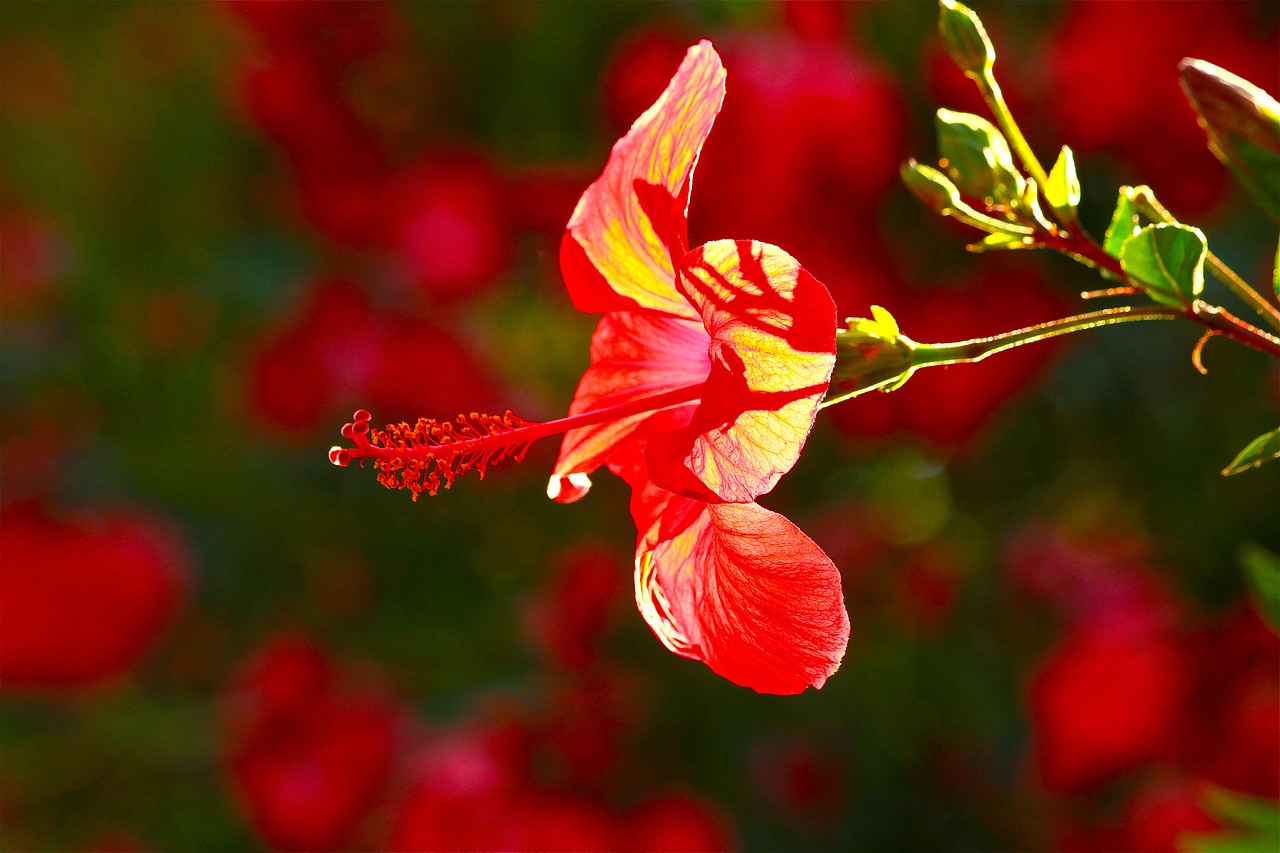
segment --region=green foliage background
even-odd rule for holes
[[[227,675],[262,638],[281,628],[300,628],[342,656],[384,666],[397,693],[426,720],[461,718],[490,690],[537,693],[539,668],[520,627],[520,610],[565,542],[604,541],[626,566],[633,537],[623,485],[603,475],[587,501],[563,508],[542,496],[554,447],[538,447],[527,462],[416,503],[324,462],[339,423],[309,446],[285,445],[259,433],[234,402],[249,340],[289,305],[308,276],[332,268],[330,249],[262,202],[262,178],[283,168],[270,144],[235,115],[227,82],[242,39],[219,10],[198,3],[0,4],[4,81],[0,102],[0,183],[6,204],[50,216],[71,249],[58,280],[56,316],[44,324],[5,321],[0,351],[0,424],[51,406],[87,437],[62,465],[55,492],[62,505],[132,502],[172,518],[191,541],[198,560],[187,609],[142,666],[118,687],[81,696],[0,698],[0,847],[10,850],[83,849],[116,832],[163,850],[253,849],[258,843],[231,804],[219,767],[215,698]],[[967,562],[956,611],[936,633],[905,627],[887,591],[893,571],[845,565],[855,635],[844,666],[822,691],[785,699],[757,696],[665,651],[630,611],[611,642],[616,660],[637,675],[649,714],[636,738],[640,755],[623,768],[637,787],[679,781],[723,804],[748,849],[1003,849],[1046,845],[1043,799],[1027,781],[1026,675],[1055,635],[1004,584],[1001,550],[1010,535],[1034,520],[1150,537],[1155,560],[1202,613],[1224,611],[1244,596],[1236,546],[1249,540],[1280,551],[1280,464],[1225,480],[1217,472],[1248,440],[1276,425],[1275,365],[1229,343],[1210,347],[1205,379],[1186,360],[1197,332],[1175,324],[1097,331],[1066,351],[965,451],[946,456],[903,439],[858,447],[821,423],[799,465],[767,501],[808,531],[844,511],[886,517],[901,542],[948,541]],[[447,70],[428,118],[513,164],[602,163],[611,141],[598,84],[612,45],[628,30],[675,21],[696,32],[776,26],[777,10],[752,2],[696,3],[428,3],[401,8],[432,67]],[[539,246],[528,240],[508,283],[475,306],[468,331],[547,416],[563,408],[584,362],[592,322],[549,293]],[[849,768],[836,817],[802,823],[759,805],[747,769],[760,745],[781,734],[809,739]],[[917,57],[935,35],[932,5],[888,3],[865,11],[854,39],[890,69],[910,100],[913,152],[932,152],[932,109]],[[924,273],[965,269],[963,244],[896,188],[880,225]],[[1239,270],[1265,270],[1274,239],[1243,204],[1203,224],[1215,251]],[[997,4],[983,16],[1000,22],[1001,51],[1028,51],[1063,13],[1056,4]],[[159,353],[142,338],[144,306],[159,293],[186,305],[191,346]],[[1082,215],[1096,235],[1104,231],[1119,179],[1106,162],[1084,161]],[[336,607],[325,581],[343,561],[364,566],[367,591]],[[1064,295],[1098,286],[1088,272],[1058,258],[1037,258]],[[17,111],[22,86],[66,99],[58,109]],[[58,82],[30,64],[30,45],[55,54],[66,75]],[[960,776],[943,772],[953,755],[964,756]]]

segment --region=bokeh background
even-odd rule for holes
[[[386,420],[505,409],[539,420],[563,413],[585,363],[593,319],[574,311],[559,280],[556,245],[577,197],[602,167],[611,144],[663,88],[689,43],[710,36],[728,66],[728,100],[697,169],[691,238],[748,237],[781,244],[829,286],[846,315],[882,303],[918,341],[970,338],[1068,314],[1099,279],[1061,257],[966,255],[964,231],[923,211],[896,182],[903,157],[933,158],[933,109],[984,110],[940,49],[932,3],[24,3],[0,3],[0,463],[0,848],[11,850],[453,849],[1170,850],[1179,832],[1216,826],[1200,803],[1205,783],[1280,798],[1280,648],[1246,597],[1237,554],[1247,541],[1280,551],[1280,465],[1224,480],[1217,470],[1277,418],[1277,368],[1263,355],[1214,341],[1201,378],[1187,360],[1198,332],[1179,323],[1112,329],[916,376],[901,392],[858,399],[825,412],[798,466],[766,500],[818,540],[842,570],[854,634],[843,667],[819,693],[758,697],[663,649],[634,610],[626,488],[604,475],[585,501],[560,507],[543,496],[555,444],[417,504],[325,459],[355,407]],[[1204,227],[1216,252],[1256,283],[1268,280],[1275,235],[1213,160],[1175,81],[1182,56],[1206,58],[1278,92],[1278,7],[1266,2],[977,3],[999,49],[997,70],[1032,144],[1044,155],[1069,142],[1082,168],[1085,221],[1101,234],[1120,183],[1150,183],[1179,217]]]

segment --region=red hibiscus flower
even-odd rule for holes
[[[570,414],[666,398],[667,405],[568,431],[548,491],[555,500],[577,500],[589,487],[588,473],[605,463],[633,486],[632,514],[637,524],[636,595],[642,613],[662,642],[678,654],[702,660],[728,679],[763,692],[790,693],[821,685],[841,660],[849,631],[837,570],[823,552],[786,519],[752,503],[794,465],[824,395],[834,361],[834,306],[825,288],[784,251],[770,245],[748,241],[716,241],[688,251],[686,215],[693,169],[724,95],[724,70],[709,42],[691,48],[667,90],[615,146],[604,172],[580,199],[562,246],[562,268],[572,299],[581,310],[604,313],[592,342],[591,364],[579,385]]]
[[[605,464],[633,487],[632,512],[637,525],[636,594],[641,611],[658,637],[675,653],[705,662],[725,678],[761,692],[786,694],[821,685],[839,665],[850,633],[837,569],[821,550],[786,519],[753,503],[795,464],[825,394],[835,361],[835,308],[827,289],[779,247],[753,241],[718,240],[688,250],[687,211],[693,169],[723,99],[725,71],[711,44],[693,46],[666,90],[615,146],[603,173],[584,193],[569,223],[561,251],[561,267],[571,298],[580,310],[603,314],[591,343],[591,361],[565,419],[539,425],[510,415],[461,417],[456,425],[424,420],[370,432],[368,413],[362,411],[342,431],[357,446],[330,451],[335,465],[372,457],[385,485],[434,492],[464,471],[516,457],[537,438],[565,433],[547,494],[557,501],[570,502],[587,493],[590,473]]]

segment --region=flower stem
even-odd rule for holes
[[[1259,351],[1280,357],[1280,339],[1236,317],[1225,309],[1196,300],[1180,308],[1168,309],[1215,332]],[[1106,253],[1101,247],[1079,228],[1068,233],[1060,231],[1039,234],[1036,239],[1039,244],[1075,258],[1086,264],[1106,270],[1123,282],[1143,289],[1140,282],[1127,275],[1119,260]]]
[[[1001,89],[992,72],[988,69],[986,73],[969,74],[978,86],[985,101],[992,112],[1011,147],[1025,168],[1036,182],[1042,194],[1048,183],[1048,176],[1043,167],[1039,162],[1013,117],[1003,97]]]
[[[1105,326],[1142,321],[1179,319],[1184,313],[1180,308],[1161,306],[1123,306],[1069,317],[988,337],[941,344],[919,344],[915,351],[915,366],[920,367],[975,362],[1011,348],[1058,336]]]

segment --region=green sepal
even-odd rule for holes
[[[1249,443],[1221,473],[1225,476],[1231,476],[1259,466],[1280,456],[1280,427],[1272,431],[1262,434]]]
[[[918,345],[909,338],[902,334],[895,319],[889,311],[878,305],[872,305],[872,318],[848,318],[844,329],[836,330],[836,361],[824,405],[830,405],[875,390],[891,391],[905,383],[916,370],[914,354]]]
[[[1123,244],[1120,259],[1125,273],[1143,287],[1154,302],[1172,306],[1183,306],[1199,296],[1203,289],[1204,281],[1203,269],[1207,250],[1207,240],[1199,229],[1184,225],[1159,224],[1145,227]]]
[[[1140,229],[1139,215],[1134,202],[1134,188],[1130,186],[1122,186],[1119,191],[1116,205],[1111,222],[1106,231],[1103,243],[1104,252],[1119,260],[1124,243],[1137,234]]]
[[[1246,190],[1273,219],[1280,221],[1280,103],[1256,85],[1215,65],[1201,60],[1185,59],[1179,65],[1182,86],[1198,115],[1200,123],[1207,133],[1210,149]]]
[[[1063,146],[1060,153],[1049,175],[1047,183],[1043,190],[1045,200],[1058,216],[1063,224],[1074,223],[1076,219],[1076,211],[1080,201],[1081,190],[1072,152],[1068,146]]]
[[[947,175],[964,195],[990,202],[1007,205],[1020,196],[1023,189],[1023,179],[1018,171],[1006,139],[996,127],[981,117],[972,114],[939,109],[936,117],[940,163]]]
[[[968,75],[977,76],[990,73],[995,57],[994,48],[978,16],[967,7],[953,0],[940,0],[938,29],[950,56],[960,70]]]
[[[1203,803],[1208,811],[1226,825],[1225,830],[1202,833],[1184,833],[1178,837],[1178,849],[1199,853],[1271,853],[1280,848],[1280,810],[1274,800],[1231,791],[1215,786],[1208,786],[1203,798]]]
[[[1255,543],[1243,543],[1238,554],[1251,595],[1261,613],[1274,630],[1280,631],[1280,556]]]
[[[990,251],[1001,251],[1036,248],[1035,242],[1029,237],[1003,233],[991,233],[980,241],[966,245],[967,250],[974,253],[984,253]]]

